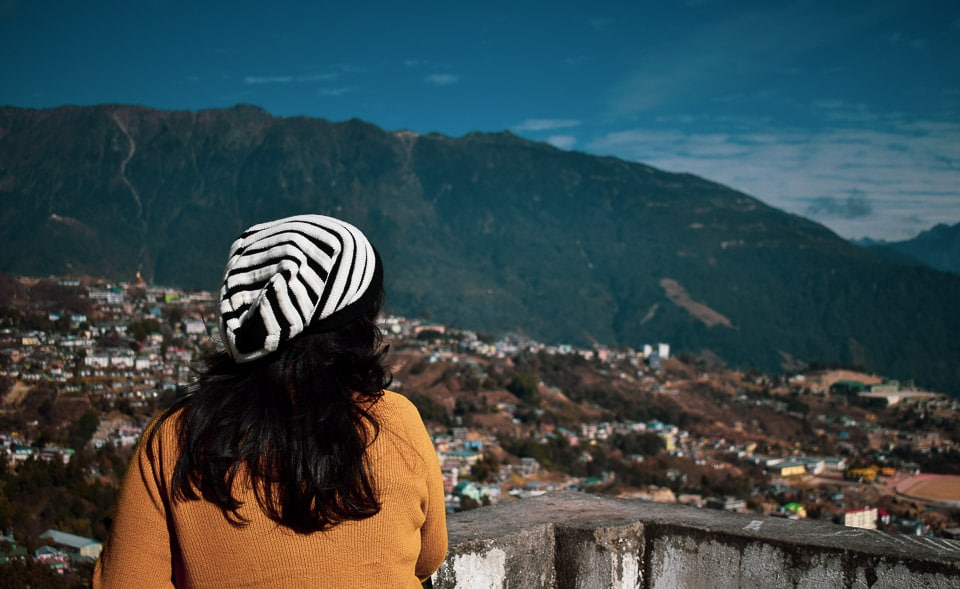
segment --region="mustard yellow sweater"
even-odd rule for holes
[[[383,508],[378,515],[364,520],[344,522],[328,531],[299,535],[273,522],[261,512],[251,491],[240,498],[245,502],[240,512],[251,522],[243,528],[231,525],[216,506],[204,501],[173,501],[169,489],[177,452],[175,415],[161,425],[154,443],[156,452],[152,462],[145,451],[146,433],[137,450],[122,485],[116,515],[105,548],[95,567],[93,588],[215,588],[270,587],[415,588],[439,567],[447,551],[444,491],[436,452],[416,408],[403,396],[387,391],[371,410],[380,424],[380,434],[368,450],[375,485]]]

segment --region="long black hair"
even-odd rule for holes
[[[239,513],[243,503],[235,496],[235,484],[251,485],[260,508],[274,521],[301,534],[328,529],[343,521],[364,519],[379,513],[380,505],[364,453],[379,431],[379,424],[369,410],[392,380],[385,363],[386,348],[375,320],[383,300],[382,287],[362,316],[327,332],[309,328],[270,355],[254,362],[238,363],[222,350],[207,356],[187,394],[161,415],[161,422],[180,412],[176,420],[180,451],[172,477],[173,500],[205,500],[218,505],[232,524],[245,525],[248,521]],[[151,448],[159,425],[152,430],[147,448]]]

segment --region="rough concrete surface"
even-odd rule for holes
[[[566,492],[510,502],[453,515],[448,520],[451,551],[434,578],[434,588],[505,589],[680,588],[700,589],[789,587],[794,588],[915,588],[960,589],[960,541],[912,537],[846,527],[823,522],[798,521],[604,497],[582,493]]]

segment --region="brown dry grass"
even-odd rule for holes
[[[720,325],[730,328],[736,328],[727,317],[704,304],[700,302],[693,300],[683,286],[679,284],[676,280],[669,278],[663,278],[660,282],[661,286],[670,300],[676,305],[684,309],[697,319],[709,327]]]
[[[2,405],[15,406],[19,406],[25,398],[31,387],[24,382],[17,380],[14,384],[10,391],[2,401]]]
[[[907,495],[923,499],[950,501],[960,501],[960,476],[952,475],[942,475],[938,476],[929,476],[921,477],[915,482],[903,487],[902,492]]]

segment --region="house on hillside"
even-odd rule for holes
[[[824,463],[826,470],[833,472],[845,472],[847,469],[847,462],[845,458],[841,457],[828,457],[824,459]]]
[[[877,529],[878,508],[867,506],[844,511],[842,524],[846,526],[867,529]]]
[[[75,554],[80,558],[94,560],[99,557],[103,547],[102,543],[95,540],[72,534],[53,529],[48,529],[39,536],[40,540],[48,543],[59,550]]]
[[[822,473],[826,468],[826,462],[823,458],[815,457],[806,457],[801,460],[805,463],[806,469],[809,473],[817,475]]]
[[[67,553],[52,546],[45,545],[38,548],[34,553],[34,560],[42,564],[46,565],[51,569],[59,573],[63,573],[68,568],[70,561],[69,557]]]
[[[781,477],[786,477],[802,475],[807,472],[807,465],[804,460],[796,459],[788,459],[778,463],[772,467],[776,474]]]
[[[46,446],[40,451],[39,456],[43,461],[48,462],[59,461],[66,465],[69,464],[75,454],[75,450],[70,448],[62,448],[58,446],[50,445],[51,446]]]
[[[0,566],[12,561],[25,561],[27,557],[28,553],[25,547],[19,546],[12,535],[0,535]]]
[[[207,327],[203,320],[194,318],[187,318],[182,321],[185,335],[207,335]]]
[[[807,510],[801,503],[791,502],[780,507],[777,512],[777,515],[791,519],[805,519],[807,516]]]

